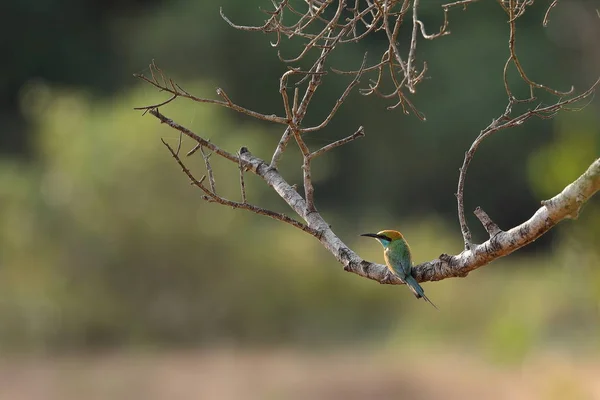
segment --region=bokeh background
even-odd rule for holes
[[[424,285],[429,296],[440,308],[439,313],[401,287],[383,286],[347,273],[314,239],[291,227],[253,214],[203,202],[162,146],[160,137],[176,145],[178,134],[132,108],[159,102],[167,97],[131,75],[145,72],[153,59],[183,87],[198,96],[213,97],[221,86],[236,103],[262,112],[283,114],[277,81],[284,68],[266,35],[236,32],[219,17],[219,6],[236,23],[261,25],[270,1],[67,0],[4,0],[0,6],[0,48],[4,58],[0,70],[0,399],[332,399],[395,398],[600,399],[600,200],[592,199],[577,221],[564,222],[535,244],[462,278]],[[307,137],[313,149],[365,127],[367,136],[314,161],[317,206],[342,239],[366,258],[381,262],[380,245],[357,235],[386,228],[400,229],[411,243],[416,263],[462,250],[454,194],[463,154],[479,131],[504,110],[506,101],[501,72],[508,53],[506,16],[496,2],[482,2],[450,12],[452,35],[419,44],[419,60],[428,60],[428,76],[413,99],[428,121],[385,109],[389,102],[353,93],[328,128]],[[483,144],[472,163],[466,185],[466,211],[482,206],[504,229],[519,223],[586,169],[600,153],[600,104],[596,99],[580,112],[562,113],[552,120],[532,120],[523,126],[491,137]],[[548,2],[536,2],[518,22],[517,52],[531,78],[559,89],[585,90],[600,74],[600,24],[598,0],[559,2],[546,29],[541,23]],[[245,145],[256,155],[269,159],[282,127],[256,122],[224,109],[179,99],[160,111],[232,152]],[[307,124],[322,120],[347,83],[345,78],[328,75],[308,111]],[[349,69],[358,66],[366,49],[374,56],[386,44],[383,36],[374,35],[360,46],[349,46],[332,59],[332,66]],[[250,202],[286,212],[285,204],[256,178],[246,177]],[[237,169],[214,159],[218,190],[239,197]],[[290,146],[281,170],[291,183],[302,184],[298,150]],[[432,33],[442,21],[441,1],[428,1],[421,5],[421,16]],[[525,96],[528,90],[514,73],[511,79],[515,92]],[[469,216],[476,240],[485,241],[485,231]],[[381,173],[395,168],[394,179],[383,181]],[[202,175],[200,155],[189,162]],[[295,47],[283,47],[284,54],[292,55]]]

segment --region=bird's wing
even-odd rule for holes
[[[411,271],[411,261],[410,252],[402,248],[394,249],[388,247],[384,253],[384,257],[387,265],[389,269],[402,279],[409,275]]]

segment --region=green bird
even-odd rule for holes
[[[372,233],[361,234],[361,236],[373,237],[381,243],[384,249],[384,256],[385,262],[389,270],[406,284],[417,298],[422,298],[428,302],[437,309],[434,303],[431,302],[425,294],[423,289],[411,274],[412,268],[412,261],[410,247],[400,232],[393,230],[383,230],[376,234]]]

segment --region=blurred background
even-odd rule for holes
[[[216,98],[215,89],[221,86],[236,103],[261,112],[283,114],[277,79],[285,69],[265,34],[237,32],[219,18],[219,6],[237,24],[262,25],[269,1],[65,0],[4,0],[0,6],[0,48],[5,57],[0,72],[0,399],[348,399],[379,398],[600,399],[600,197],[589,202],[578,220],[564,222],[529,247],[459,279],[424,284],[428,295],[440,308],[439,313],[401,287],[383,286],[346,272],[316,240],[287,225],[249,213],[203,202],[160,142],[161,137],[176,146],[178,134],[132,108],[161,102],[168,97],[131,75],[145,72],[153,59],[184,88],[198,96]],[[367,136],[314,161],[316,205],[339,236],[366,259],[382,262],[380,245],[357,235],[386,228],[401,230],[411,245],[416,263],[462,250],[454,193],[463,155],[474,138],[507,105],[501,74],[507,55],[508,19],[496,2],[483,2],[450,12],[450,36],[418,43],[418,61],[428,61],[428,76],[412,99],[427,121],[386,109],[386,101],[353,93],[327,128],[307,137],[313,150],[364,127]],[[487,237],[470,211],[480,205],[504,229],[528,219],[541,203],[580,175],[600,153],[600,104],[596,99],[580,112],[562,113],[552,120],[535,120],[487,139],[472,162],[466,184],[466,207],[476,242]],[[595,81],[600,71],[598,0],[563,1],[552,11],[547,29],[541,24],[548,2],[536,2],[518,22],[517,51],[530,78],[558,89],[583,91]],[[160,111],[233,153],[243,145],[262,158],[270,158],[282,128],[250,120],[231,111],[181,99]],[[306,125],[323,120],[349,80],[329,74],[309,109]],[[365,49],[374,57],[385,47],[384,36],[374,35],[360,46],[349,46],[331,59],[331,66],[348,70],[359,66]],[[250,202],[289,213],[284,203],[257,178],[246,177]],[[214,158],[218,191],[235,199],[239,196],[237,168]],[[291,145],[280,169],[289,182],[301,184],[300,153]],[[444,19],[437,0],[423,3],[420,14],[431,34]],[[376,177],[394,166],[399,168],[393,186]],[[525,98],[527,90],[515,73],[510,75],[514,92]],[[188,161],[199,177],[203,174],[200,155]],[[294,45],[281,49],[285,56],[295,55]],[[184,139],[183,148],[188,151],[194,144]]]

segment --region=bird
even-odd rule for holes
[[[369,233],[361,234],[361,236],[376,238],[384,248],[384,257],[386,265],[391,273],[392,273],[402,280],[412,291],[416,298],[422,298],[432,305],[434,308],[439,309],[435,305],[425,294],[423,289],[412,275],[412,264],[411,251],[407,242],[399,231],[391,230],[384,230],[377,233]]]

